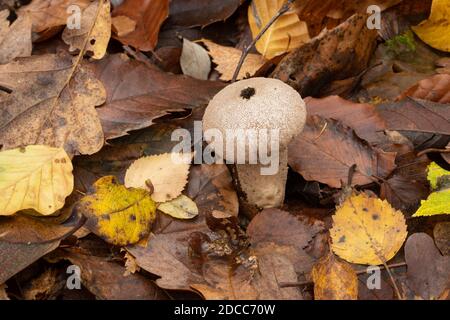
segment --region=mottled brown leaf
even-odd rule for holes
[[[8,19],[9,13],[7,9],[0,12],[0,64],[8,63],[17,57],[27,57],[31,55],[32,48],[31,35],[31,26],[32,26],[30,17],[26,14],[20,15],[11,25]]]
[[[318,116],[313,116],[308,118],[305,128],[289,145],[289,165],[307,180],[325,183],[332,187],[337,188],[342,187],[342,183],[347,181],[349,170],[356,163],[356,170],[352,180],[352,185],[363,185],[368,184],[374,181],[374,177],[385,177],[389,175],[395,167],[395,153],[386,152],[369,146],[368,143],[358,137],[352,129],[335,120],[325,120]]]

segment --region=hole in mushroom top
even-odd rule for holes
[[[243,99],[247,99],[247,100],[251,98],[251,97],[255,95],[256,91],[255,89],[251,87],[248,87],[242,90],[240,95]]]

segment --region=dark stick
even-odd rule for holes
[[[267,24],[259,33],[248,46],[244,49],[240,58],[240,60],[237,66],[232,79],[232,83],[236,81],[243,64],[246,58],[250,51],[270,27],[275,23],[278,18],[288,11],[289,11],[290,7],[296,0],[287,0],[287,1],[280,9],[275,16],[273,16],[269,22]]]

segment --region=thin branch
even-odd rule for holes
[[[240,58],[240,60],[235,70],[234,74],[232,78],[232,83],[236,81],[238,77],[239,73],[246,58],[250,51],[261,38],[270,27],[275,23],[277,19],[288,11],[289,11],[291,6],[296,0],[287,0],[287,1],[279,10],[276,15],[272,17],[270,21],[264,27],[248,46],[244,49]]]
[[[426,154],[431,153],[450,153],[450,149],[448,148],[444,149],[430,148],[425,150],[424,150],[418,153],[417,156],[419,157]]]

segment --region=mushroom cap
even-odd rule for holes
[[[220,131],[224,139],[223,144],[225,150],[227,135],[237,133],[239,129],[247,130],[251,129],[260,130],[279,129],[279,146],[280,150],[284,149],[293,138],[302,131],[306,120],[306,110],[305,103],[298,92],[288,85],[277,79],[259,77],[240,81],[229,85],[216,94],[207,107],[203,119],[203,130],[216,129]],[[249,147],[258,147],[258,138],[246,136],[246,153]],[[230,161],[235,161],[236,156],[232,159],[226,156],[224,151],[215,149],[216,153]],[[269,139],[268,144],[268,150],[271,151]]]

